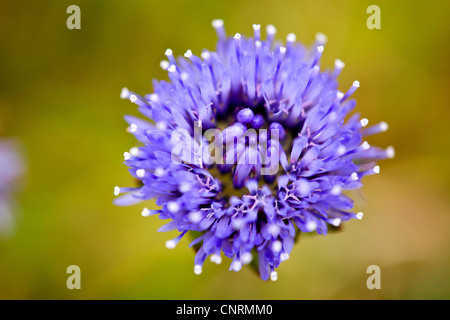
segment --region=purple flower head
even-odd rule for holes
[[[19,151],[17,142],[11,139],[4,139],[0,141],[0,235],[6,235],[12,231],[14,224],[13,210],[14,202],[14,194],[17,190],[19,181],[24,172],[24,166],[23,159]]]
[[[387,130],[387,124],[383,122],[368,127],[368,119],[361,119],[357,113],[346,119],[357,103],[349,98],[359,86],[358,80],[345,92],[338,91],[337,77],[345,64],[337,59],[333,71],[320,71],[319,63],[327,38],[319,33],[310,49],[297,42],[294,34],[288,34],[286,44],[275,41],[276,29],[270,25],[266,27],[266,40],[261,39],[260,25],[253,25],[254,37],[246,37],[239,34],[227,38],[222,20],[214,20],[212,24],[219,38],[215,52],[204,50],[199,57],[188,50],[183,57],[175,58],[170,48],[166,52],[167,59],[160,64],[168,71],[169,81],[153,81],[154,93],[141,96],[124,88],[121,97],[137,104],[141,113],[153,121],[149,122],[132,116],[124,117],[129,124],[128,130],[142,145],[124,153],[124,158],[130,172],[140,183],[137,188],[115,188],[116,205],[128,205],[155,198],[160,210],[143,209],[143,216],[156,215],[169,221],[159,231],[179,230],[179,236],[166,242],[167,248],[174,248],[186,233],[193,235],[194,240],[191,244],[196,250],[194,273],[199,274],[208,256],[212,262],[221,263],[223,255],[231,259],[230,270],[239,271],[245,263],[257,266],[262,279],[277,279],[276,268],[289,257],[296,238],[302,231],[326,234],[329,226],[335,227],[350,219],[362,219],[362,212],[353,212],[353,201],[345,194],[346,190],[361,188],[363,176],[380,173],[375,161],[395,156],[393,148],[383,149],[369,145],[364,139],[368,136]]]

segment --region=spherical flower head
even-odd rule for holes
[[[330,227],[335,228],[345,221],[362,218],[362,212],[353,212],[353,201],[344,192],[362,187],[362,177],[380,172],[376,161],[394,156],[393,148],[382,149],[370,145],[364,140],[367,136],[387,130],[385,122],[368,127],[368,120],[359,118],[358,114],[347,117],[355,106],[355,101],[349,98],[360,85],[356,80],[345,93],[338,90],[337,77],[345,64],[337,59],[333,71],[321,71],[319,64],[326,40],[324,35],[318,34],[312,46],[308,48],[297,42],[294,34],[289,34],[285,44],[275,41],[276,28],[270,25],[266,29],[266,40],[261,39],[261,26],[253,25],[254,37],[249,37],[239,34],[227,37],[222,20],[214,20],[212,24],[219,38],[216,51],[203,51],[198,57],[188,50],[183,57],[175,58],[171,49],[166,50],[167,60],[160,65],[168,72],[169,81],[153,81],[154,92],[143,97],[124,88],[120,96],[138,105],[140,112],[152,122],[126,115],[129,130],[142,145],[124,153],[125,162],[133,176],[141,182],[136,188],[115,188],[117,205],[127,205],[155,198],[160,210],[143,209],[143,216],[156,215],[170,221],[158,231],[179,230],[179,236],[166,242],[167,248],[173,249],[187,232],[195,236],[192,245],[197,251],[194,261],[194,272],[199,275],[208,256],[213,263],[220,263],[222,254],[231,259],[230,270],[238,271],[246,264],[257,265],[261,279],[277,279],[276,267],[289,258],[296,239],[301,232],[314,232],[325,235]]]

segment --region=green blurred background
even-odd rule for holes
[[[24,188],[18,197],[17,227],[12,237],[0,239],[0,299],[450,299],[450,171],[449,166],[450,30],[448,1],[262,1],[183,1],[24,1],[2,0],[0,6],[0,136],[16,136],[23,142],[28,165]],[[340,89],[345,92],[355,79],[362,83],[356,95],[358,111],[373,123],[384,120],[390,124],[389,131],[369,139],[370,143],[384,147],[394,145],[397,158],[381,162],[381,175],[365,177],[364,197],[357,196],[357,208],[365,213],[364,220],[347,222],[343,232],[323,236],[306,236],[295,246],[290,259],[281,265],[277,282],[263,282],[247,268],[238,273],[228,271],[229,259],[219,266],[207,261],[200,277],[193,274],[193,253],[184,240],[173,250],[167,250],[163,243],[177,234],[155,232],[164,222],[155,217],[143,218],[140,213],[144,205],[123,208],[112,205],[114,186],[130,186],[133,182],[123,162],[123,152],[136,145],[135,139],[126,132],[125,114],[138,115],[135,105],[118,97],[123,86],[142,94],[152,92],[151,79],[168,79],[158,65],[168,47],[181,56],[188,48],[198,55],[203,48],[214,49],[216,37],[210,21],[222,17],[229,34],[240,33],[252,36],[252,23],[274,24],[282,41],[290,31],[296,33],[299,41],[311,44],[317,31],[329,36],[321,67],[332,68],[334,59],[341,58],[347,65],[340,77]],[[68,30],[66,9],[71,3],[81,7],[81,30]],[[366,8],[373,3],[381,8],[381,30],[368,30]],[[81,290],[68,290],[66,268],[73,264],[81,267]],[[366,268],[374,264],[381,267],[381,290],[368,290]]]

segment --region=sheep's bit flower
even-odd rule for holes
[[[191,244],[196,250],[194,273],[199,274],[208,255],[213,263],[221,263],[223,254],[232,259],[230,270],[239,271],[245,263],[257,267],[262,279],[277,279],[276,268],[289,257],[297,236],[302,232],[315,232],[326,235],[328,227],[334,228],[350,219],[362,219],[363,212],[353,212],[353,201],[343,192],[361,187],[363,176],[380,173],[375,161],[395,156],[393,148],[383,149],[369,145],[364,137],[387,130],[387,124],[383,122],[367,127],[368,120],[356,114],[345,120],[356,104],[350,97],[359,86],[358,80],[344,93],[338,90],[337,78],[344,66],[342,61],[336,59],[334,70],[320,71],[319,63],[327,37],[317,33],[315,43],[308,49],[296,41],[295,34],[289,34],[285,44],[274,41],[276,30],[272,25],[266,27],[266,40],[261,39],[260,25],[253,25],[254,36],[247,38],[239,34],[227,38],[222,20],[214,20],[212,24],[219,38],[216,52],[204,50],[198,57],[189,50],[177,60],[169,48],[165,53],[168,59],[161,62],[161,67],[168,71],[169,81],[153,81],[154,93],[141,96],[124,88],[120,96],[138,105],[141,113],[153,123],[131,116],[124,117],[129,124],[128,130],[144,145],[124,153],[125,162],[130,172],[139,182],[139,188],[115,188],[115,195],[124,194],[114,202],[118,205],[130,205],[144,200],[155,199],[160,210],[143,209],[142,215],[147,216],[158,214],[160,218],[170,220],[159,231],[179,230],[179,236],[166,242],[166,248],[174,248],[187,232],[195,238]]]

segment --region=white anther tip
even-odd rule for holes
[[[143,217],[147,217],[150,216],[151,213],[149,209],[145,208],[144,208],[141,213],[141,214]]]
[[[278,277],[277,273],[276,271],[272,271],[270,274],[270,277],[272,281],[277,281]]]
[[[339,218],[334,218],[336,219],[333,219],[330,221],[330,225],[331,224],[336,227],[338,227],[341,223],[341,219]]]
[[[214,19],[211,24],[212,24],[212,26],[216,29],[223,27],[224,23],[225,22],[221,19]]]
[[[167,49],[165,52],[165,55],[168,56],[172,56],[173,55],[173,51],[171,49]]]
[[[281,242],[277,240],[278,241],[273,242],[272,245],[272,251],[276,253],[280,252],[282,248],[282,244]]]
[[[270,24],[266,26],[266,30],[267,34],[272,35],[274,35],[276,33],[276,29],[275,26],[274,26]]]
[[[198,265],[195,265],[194,268],[194,272],[196,275],[200,275],[202,272],[202,266]]]
[[[137,157],[139,154],[139,149],[138,147],[134,147],[130,149],[130,154],[135,157]]]
[[[317,49],[318,52],[321,53],[324,51],[324,46],[318,46]]]
[[[189,77],[189,74],[186,72],[182,72],[180,76],[180,77],[182,81],[186,81]]]
[[[129,152],[124,152],[124,156],[123,154],[124,158],[124,160],[128,160],[132,157],[131,156]]]
[[[194,223],[200,222],[201,221],[203,217],[202,216],[199,212],[195,211],[193,211],[188,214],[188,216],[189,220]]]
[[[387,157],[390,158],[394,158],[395,156],[395,149],[391,146],[389,146],[386,150]]]
[[[356,218],[360,220],[362,219],[364,214],[362,213],[364,212],[359,212],[356,214]]]
[[[117,196],[119,195],[121,191],[120,188],[121,187],[116,186],[114,189],[114,195]]]
[[[261,26],[260,24],[253,24],[253,28],[255,31],[259,31]]]
[[[132,95],[130,96],[130,100],[133,104],[137,99],[136,95]]]
[[[168,211],[172,213],[176,213],[177,212],[179,208],[179,204],[177,203],[178,202],[172,201],[168,203],[167,206]]]
[[[317,228],[317,223],[314,221],[308,221],[306,225],[306,229],[310,232],[315,231]]]
[[[285,54],[286,52],[286,47],[281,46],[279,49],[281,54]]]
[[[357,87],[356,88],[360,87],[360,82],[356,80],[356,81],[353,82],[353,87]]]
[[[389,127],[387,123],[383,121],[378,125],[380,126],[380,130],[383,132],[387,131]]]
[[[337,150],[337,154],[340,155],[344,154],[346,151],[346,150],[345,146],[341,146],[343,145],[339,146]]]
[[[168,69],[166,69],[170,72],[175,72],[176,70],[176,66],[174,65],[170,65]]]
[[[242,267],[242,263],[240,261],[234,260],[236,261],[233,261],[231,266],[232,270],[236,272],[240,271]]]
[[[350,177],[352,179],[350,180],[357,181],[358,180],[358,176],[357,172],[353,172]]]
[[[268,227],[268,231],[271,235],[275,236],[279,233],[280,229],[280,227],[275,224],[270,224]]]
[[[121,99],[126,99],[129,95],[129,90],[125,87],[123,88],[122,88],[120,96]]]
[[[158,121],[156,124],[156,128],[159,130],[163,130],[167,129],[167,123],[163,121]]]
[[[316,33],[315,38],[318,43],[325,44],[327,41],[328,40],[326,35],[322,33],[318,32],[320,33]]]
[[[211,255],[210,259],[211,261],[212,262],[216,264],[220,264],[222,263],[222,259],[220,255],[216,254],[212,254],[214,255]]]
[[[174,249],[176,246],[176,242],[173,240],[167,240],[165,244],[166,248],[169,249]]]
[[[370,148],[370,144],[366,141],[364,141],[361,146],[363,150],[368,150]]]
[[[191,190],[191,184],[187,182],[183,182],[179,185],[178,189],[181,193],[185,193]]]
[[[252,261],[253,257],[251,253],[250,252],[246,252],[241,255],[241,260],[243,264],[248,264]]]
[[[142,178],[145,176],[145,169],[138,169],[136,172],[137,177]]]
[[[131,123],[129,129],[130,133],[132,133],[136,132],[138,128],[136,124],[135,123]]]
[[[285,252],[281,254],[280,257],[281,262],[288,260],[289,260],[290,256],[288,253]]]
[[[368,125],[369,121],[367,118],[364,118],[360,120],[360,123],[362,127],[366,127]]]
[[[150,101],[154,102],[158,102],[159,100],[159,95],[155,93],[153,93],[149,95],[149,97]]]
[[[168,69],[170,65],[169,61],[165,60],[163,60],[160,62],[160,66],[163,70],[167,70]]]
[[[295,42],[296,40],[296,34],[292,33],[289,33],[287,36],[287,41],[290,42]]]
[[[335,62],[335,67],[338,69],[343,69],[345,67],[345,63],[341,60],[340,59],[336,59]]]
[[[240,33],[236,33],[234,36],[234,39],[238,40],[241,39],[241,34]]]
[[[373,168],[374,173],[379,174],[380,172],[380,166],[378,165]]]
[[[201,53],[201,57],[205,60],[208,60],[209,59],[211,55],[209,51],[204,51]]]
[[[192,55],[193,55],[191,50],[189,48],[189,51],[188,49],[184,55],[187,59],[188,58],[192,57]]]
[[[333,188],[332,186],[331,192],[330,190],[331,195],[337,196],[337,195],[341,194],[342,190],[343,189],[339,186],[334,186]]]

